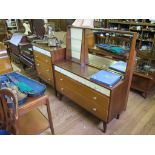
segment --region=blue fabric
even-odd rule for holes
[[[8,131],[1,129],[0,130],[0,135],[10,135],[10,133]]]
[[[102,70],[94,74],[90,77],[90,80],[92,80],[99,83],[104,84],[110,87],[111,87],[115,84],[121,79],[121,75],[116,74],[105,70]]]
[[[33,90],[34,91],[30,92],[26,93],[30,96],[34,97],[43,95],[46,89],[46,85],[42,84],[41,83],[34,80],[30,79],[27,77],[23,75],[19,74],[15,72],[13,72],[8,74],[2,75],[0,77],[0,82],[4,83],[2,82],[6,80],[10,81],[8,77],[6,76],[8,75],[14,77],[17,81],[22,82],[23,82],[27,85],[31,87]],[[5,84],[2,84],[1,88],[5,87]],[[12,81],[11,84],[14,84]]]
[[[96,46],[102,49],[109,50],[111,52],[118,54],[122,54],[126,53],[126,49],[125,51],[124,48],[114,45],[110,44],[97,44]]]
[[[109,68],[117,71],[125,73],[127,65],[127,63],[123,61],[119,61],[115,63],[112,64],[112,66],[111,64]]]

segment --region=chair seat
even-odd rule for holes
[[[19,134],[22,135],[28,135],[39,134],[49,128],[49,123],[46,117],[42,114],[40,110],[36,109],[33,110],[27,113],[21,117],[20,116],[18,120]]]

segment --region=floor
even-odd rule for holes
[[[155,133],[155,89],[152,90],[146,99],[145,99],[137,93],[132,91],[130,91],[128,103],[126,111],[125,111],[120,115],[120,119],[118,120],[114,119],[109,123],[107,128],[107,132],[105,133],[102,132],[102,122],[100,121],[95,117],[91,114],[86,111],[67,98],[65,97],[62,98],[62,102],[55,97],[53,88],[49,86],[47,86],[47,91],[45,93],[49,95],[50,104],[52,113],[53,121],[55,132],[55,134],[60,135],[105,135],[103,134],[110,135],[154,135]],[[43,134],[47,135],[51,134],[50,130],[46,130]],[[47,116],[46,110],[42,107],[41,109],[43,113]],[[15,70],[20,70],[17,65],[13,65]],[[26,74],[28,74],[22,71],[20,71]]]

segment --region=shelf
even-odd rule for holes
[[[141,39],[136,39],[138,40],[146,42],[155,42],[153,40]]]
[[[113,23],[114,24],[118,24],[131,25],[145,26],[155,26],[155,24],[148,23],[138,22],[128,22],[114,21],[107,21],[112,24]]]

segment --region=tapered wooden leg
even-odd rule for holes
[[[103,122],[103,132],[105,133],[107,129],[107,123]]]
[[[143,92],[142,95],[144,98],[147,98],[147,92]]]
[[[57,94],[59,100],[61,101],[63,96],[63,95],[59,93],[60,94]]]
[[[120,118],[120,114],[117,114],[116,119],[119,119]]]
[[[48,98],[46,102],[48,103],[46,103],[48,116],[49,123],[52,134],[55,134],[54,131],[53,123],[52,118],[50,107],[49,102]]]

